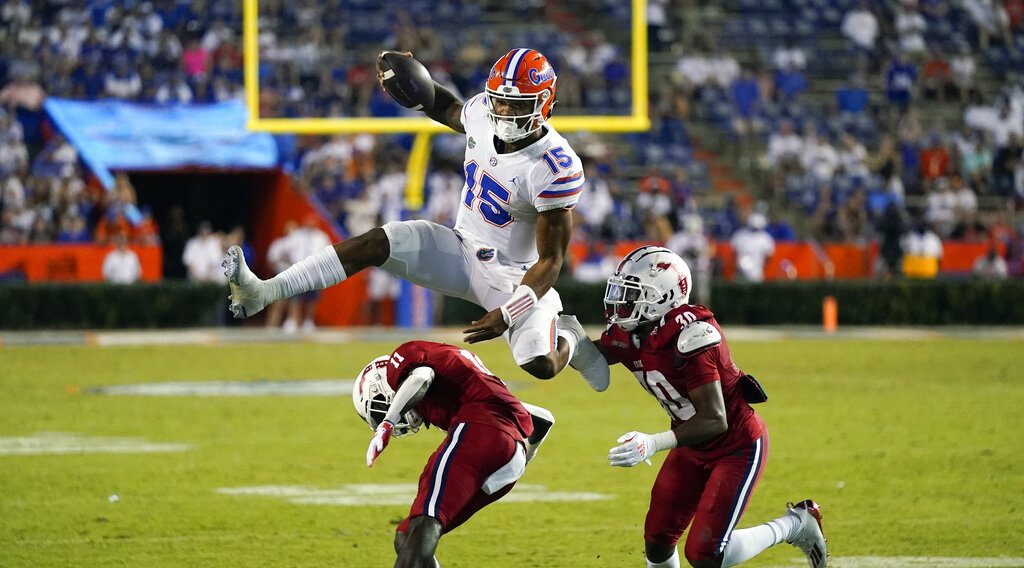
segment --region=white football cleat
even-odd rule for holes
[[[790,513],[795,515],[800,519],[801,523],[794,536],[787,541],[804,552],[811,568],[827,568],[828,553],[825,536],[822,531],[820,506],[812,500],[808,499],[794,505],[791,503],[787,504]]]
[[[264,290],[265,284],[248,268],[241,249],[237,246],[230,246],[221,264],[224,269],[224,273],[227,278],[231,294],[229,298],[231,302],[229,308],[234,317],[239,319],[251,317],[265,308],[268,303]]]
[[[607,389],[610,383],[610,370],[607,362],[603,355],[588,337],[584,329],[576,317],[571,315],[561,315],[557,323],[558,327],[572,333],[578,342],[573,356],[569,363],[574,369],[578,371],[595,391],[601,392]]]

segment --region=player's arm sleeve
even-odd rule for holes
[[[584,189],[586,181],[581,161],[567,145],[553,148],[546,153],[539,164],[535,166],[531,181],[534,188],[534,206],[538,212],[542,212],[557,209],[571,209],[577,204]]]
[[[435,374],[431,367],[422,366],[411,369],[406,376],[397,390],[386,415],[384,419],[394,424],[400,422],[403,415],[421,401],[432,384]]]
[[[461,133],[465,133],[464,108],[465,105],[448,89],[434,80],[434,103],[432,108],[428,109],[424,109],[425,114],[432,119],[451,128],[456,131]]]

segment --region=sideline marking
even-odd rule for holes
[[[141,396],[185,396],[208,397],[249,397],[272,396],[316,396],[323,397],[351,395],[354,379],[320,379],[318,380],[268,380],[246,381],[188,381],[148,383],[93,387],[84,390],[89,394]]]
[[[417,492],[417,483],[399,483],[397,484],[349,484],[330,489],[324,489],[307,486],[260,486],[229,488],[220,488],[215,491],[222,495],[251,496],[282,498],[294,504],[347,506],[374,506],[407,505],[413,501]],[[574,502],[613,499],[612,495],[588,492],[571,492],[549,491],[545,485],[529,484],[517,484],[515,489],[497,502]]]
[[[925,557],[903,556],[851,556],[849,557],[831,557],[829,564],[835,563],[838,568],[960,568],[1011,568],[1024,566],[1024,557]],[[772,566],[768,568],[793,568],[797,566],[806,566],[807,559],[794,559],[788,565]]]
[[[0,438],[0,456],[11,455],[81,454],[94,453],[156,453],[188,451],[191,447],[189,444],[152,442],[141,438],[118,438],[89,436],[73,433],[51,432],[39,432],[29,436]]]

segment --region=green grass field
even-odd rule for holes
[[[61,432],[93,437],[143,439],[151,443],[188,444],[186,451],[0,456],[0,566],[391,566],[393,527],[408,511],[408,504],[346,506],[296,503],[282,497],[226,494],[217,489],[262,486],[304,486],[307,493],[353,484],[413,483],[442,436],[433,430],[395,441],[372,470],[365,468],[364,453],[372,432],[355,415],[349,397],[170,397],[89,395],[89,387],[164,381],[351,378],[368,359],[396,347],[390,343],[223,345],[219,346],[99,347],[0,347],[0,439]],[[812,497],[821,502],[835,566],[874,566],[852,557],[1009,557],[975,564],[1007,566],[1024,557],[1024,381],[1024,343],[996,340],[872,341],[788,340],[733,343],[734,359],[764,383],[772,400],[758,409],[768,422],[772,441],[767,468],[740,526],[756,524],[781,514],[786,501]],[[592,501],[498,503],[443,539],[437,555],[445,567],[512,566],[643,566],[642,527],[651,485],[663,455],[650,468],[610,469],[604,456],[620,434],[631,429],[655,431],[665,428],[667,417],[622,368],[615,369],[611,390],[597,395],[571,370],[550,382],[534,381],[515,368],[504,343],[492,342],[476,350],[493,371],[513,384],[517,396],[553,410],[559,422],[520,484],[544,486],[550,491],[603,493],[611,498]],[[753,566],[799,566],[797,549],[782,544],[749,563]]]

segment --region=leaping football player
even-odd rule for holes
[[[621,363],[635,375],[641,386],[657,400],[670,417],[671,429],[653,435],[634,431],[622,435],[608,457],[612,466],[632,467],[649,460],[657,451],[669,451],[654,484],[644,529],[647,567],[674,568],[681,566],[676,544],[689,525],[684,554],[690,565],[699,568],[726,568],[740,564],[776,544],[787,541],[804,552],[812,568],[826,568],[828,556],[819,507],[812,499],[789,505],[785,515],[761,525],[743,529],[735,529],[766,463],[769,445],[766,424],[750,405],[768,400],[758,381],[742,372],[732,360],[724,333],[709,308],[688,303],[692,285],[690,269],[680,257],[664,247],[644,246],[631,251],[608,279],[604,299],[607,327],[598,344],[609,363]]]
[[[394,544],[397,555],[396,567],[433,568],[440,565],[434,556],[440,537],[456,528],[485,506],[498,500],[512,489],[554,424],[553,415],[545,409],[523,403],[511,394],[502,380],[494,376],[473,352],[450,345],[424,341],[412,341],[401,345],[390,355],[378,357],[363,368],[352,393],[356,410],[375,432],[367,450],[366,461],[371,468],[393,437],[415,432],[424,423],[447,431],[447,437],[429,459],[419,479],[418,492],[407,518],[398,525]]]
[[[250,317],[274,301],[334,285],[368,267],[377,265],[394,275],[449,296],[467,299],[489,311],[464,330],[466,342],[474,343],[502,336],[510,345],[516,364],[536,378],[550,379],[571,363],[595,390],[603,391],[609,384],[608,367],[574,316],[558,316],[563,304],[553,285],[561,270],[572,230],[571,211],[581,197],[585,181],[581,161],[565,139],[547,123],[556,102],[556,74],[546,58],[534,49],[512,49],[492,66],[485,91],[462,103],[446,88],[433,81],[433,102],[429,107],[418,101],[405,101],[434,120],[466,135],[465,171],[466,181],[454,230],[425,220],[392,222],[323,249],[263,282],[248,269],[238,247],[229,248],[224,264],[231,291],[231,310],[235,317]],[[386,55],[411,56],[387,51],[378,60],[378,73],[382,86],[402,68],[382,70],[381,62]]]

